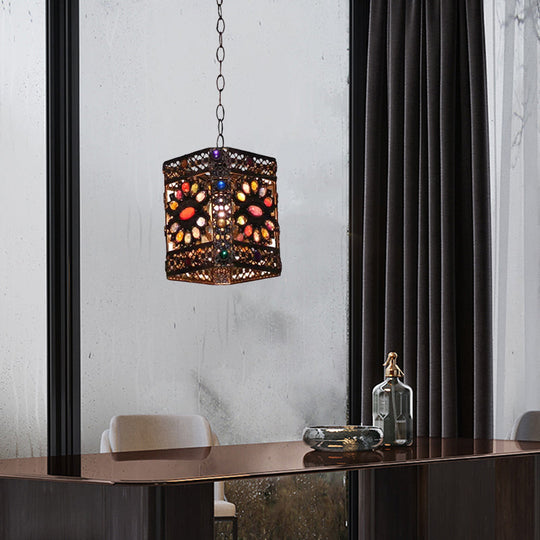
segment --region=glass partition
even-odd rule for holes
[[[287,538],[304,538],[342,540],[348,539],[348,524],[347,491],[345,487],[345,475],[341,472],[326,472],[322,473],[301,474],[277,477],[263,477],[251,480],[236,480],[227,482],[226,487],[228,500],[234,501],[237,513],[237,523],[239,538],[252,539],[279,540]],[[215,520],[214,527],[215,539],[228,540],[231,536],[233,522]]]
[[[346,423],[348,367],[348,24],[348,2],[327,3],[271,1],[251,2],[232,0],[223,4],[226,89],[223,93],[225,145],[277,158],[282,277],[226,286],[214,286],[166,280],[162,164],[166,160],[216,145],[217,6],[209,2],[167,0],[160,2],[122,0],[114,3],[80,0],[81,175],[81,334],[82,452],[99,452],[101,433],[108,428],[111,417],[124,414],[200,414],[207,418],[221,444],[298,440],[305,425]],[[263,538],[279,512],[285,529],[300,519],[308,528],[314,500],[322,490],[333,495],[323,506],[331,525],[345,530],[346,494],[343,472],[335,477],[257,480],[225,485],[226,498],[235,504],[246,538]],[[217,536],[226,531],[226,523],[217,527]]]
[[[315,424],[343,424],[346,420],[348,348],[347,326],[348,312],[348,2],[320,3],[313,10],[313,2],[225,2],[224,66],[225,145],[277,158],[282,277],[228,286],[211,286],[166,280],[162,162],[213,145],[216,139],[217,9],[213,3],[170,0],[158,3],[146,1],[95,2],[82,0],[80,5],[81,95],[81,226],[82,452],[95,452],[112,416],[122,414],[203,414],[223,444],[299,439],[303,426]]]
[[[3,435],[0,441],[0,458],[25,457],[45,455],[47,450],[46,293],[46,205],[45,148],[45,1],[37,0],[33,2],[2,2],[0,6],[0,161],[2,168],[0,187],[0,430]]]

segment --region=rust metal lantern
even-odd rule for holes
[[[218,16],[216,28],[220,42],[215,55],[219,65],[219,74],[216,81],[219,99],[216,111],[218,130],[216,146],[168,160],[163,165],[165,184],[164,202],[165,206],[166,271],[167,279],[210,284],[232,284],[278,276],[281,272],[276,182],[277,163],[274,158],[224,146],[223,123],[225,112],[222,102],[222,94],[225,84],[222,68],[225,52],[223,45],[224,21],[222,15],[223,0],[217,0]]]
[[[206,149],[164,162],[166,219],[165,232],[167,248],[166,271],[168,279],[211,284],[230,284],[278,276],[281,272],[276,183],[276,162],[273,158],[230,148],[221,147]]]

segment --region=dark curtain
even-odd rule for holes
[[[492,391],[490,209],[487,100],[482,0],[372,0],[370,4],[365,95],[365,136],[362,205],[354,210],[360,213],[358,287],[362,309],[359,322],[351,330],[361,345],[356,362],[362,422],[371,424],[371,390],[383,378],[382,364],[388,351],[398,351],[406,382],[414,389],[416,436],[490,438],[492,434]]]

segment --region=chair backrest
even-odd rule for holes
[[[103,453],[111,453],[112,451],[110,443],[109,435],[110,431],[111,430],[107,429],[102,434],[100,442],[100,452]]]
[[[111,428],[106,430],[102,434],[100,444],[100,453],[107,453],[125,451],[187,447],[192,446],[219,446],[219,441],[216,435],[210,431],[208,442],[207,438],[210,427],[206,419],[201,416],[149,415],[126,415],[113,417],[110,422]],[[225,501],[224,482],[214,482],[214,501]],[[205,440],[207,442],[199,444],[179,444],[187,439],[188,435],[192,435],[194,426],[200,435],[191,439],[199,441]],[[183,434],[181,438],[176,436],[172,431],[178,432],[178,426],[185,428],[187,423],[192,432]],[[115,435],[114,449],[110,438],[113,431]],[[160,432],[164,430],[170,430],[166,437]],[[137,439],[140,435],[143,438]]]
[[[110,451],[115,452],[162,449],[212,446],[212,434],[209,423],[203,416],[195,415],[122,415],[111,418],[108,437],[110,444]]]
[[[224,483],[219,481],[218,482],[214,482],[214,496],[215,500],[226,500],[225,498],[224,487]],[[217,436],[213,431],[212,433],[212,445],[215,446],[219,446],[220,444],[219,440]]]
[[[540,441],[540,411],[528,411],[521,416],[516,422],[513,429],[512,439],[524,441]]]

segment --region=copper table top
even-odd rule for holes
[[[328,471],[361,469],[433,463],[437,462],[540,454],[540,442],[524,442],[504,440],[486,440],[417,438],[412,446],[405,448],[381,449],[374,451],[343,454],[314,451],[301,441],[281,442],[194,448],[142,451],[105,454],[85,454],[71,459],[80,460],[80,476],[47,475],[48,461],[46,457],[8,459],[0,460],[0,478],[14,478],[113,484],[164,484],[187,483]]]

